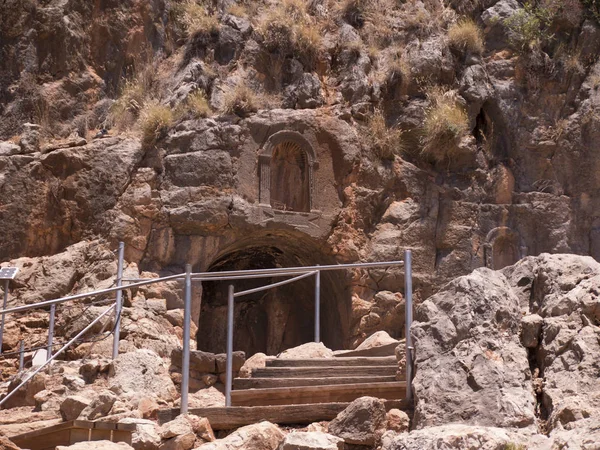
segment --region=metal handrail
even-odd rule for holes
[[[114,304],[101,314],[73,338],[60,349],[50,358],[42,365],[31,374],[27,377],[14,389],[3,398],[0,402],[0,407],[14,394],[31,379],[38,373],[42,370],[58,356],[74,343],[78,339],[90,329],[101,319],[114,309],[116,305]]]
[[[239,297],[266,290],[285,285],[308,277],[316,274],[319,271],[312,271],[287,280],[262,286],[244,291],[241,291],[234,294],[234,298]]]
[[[31,305],[26,305],[0,310],[0,314],[5,314],[24,311],[31,309],[41,308],[55,304],[59,304],[88,297],[93,297],[123,290],[135,287],[138,287],[155,283],[168,281],[183,278],[183,276],[179,274],[160,278],[147,279],[149,280],[128,285],[118,286],[101,290],[88,292],[41,302]]]

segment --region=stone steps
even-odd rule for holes
[[[357,377],[380,376],[395,376],[398,369],[397,365],[389,365],[373,366],[315,366],[293,367],[269,367],[254,369],[252,373],[252,378],[317,378],[340,377]]]
[[[307,378],[234,378],[233,385],[233,389],[252,389],[288,387],[332,385],[347,384],[378,383],[400,381],[395,376],[391,376],[350,377]]]
[[[372,366],[397,366],[397,361],[395,356],[388,356],[384,357],[348,357],[326,358],[298,359],[278,359],[268,360],[265,367],[349,367],[347,366],[353,367],[357,366],[361,367]]]
[[[232,406],[265,406],[288,405],[349,402],[363,396],[370,396],[387,399],[400,399],[405,397],[406,383],[402,381],[389,381],[376,383],[362,383],[331,385],[284,387],[236,390],[232,391]]]

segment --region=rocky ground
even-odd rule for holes
[[[177,372],[178,351],[165,357],[139,343],[136,330],[122,340],[123,353],[114,361],[93,352],[89,360],[58,361],[50,374],[40,374],[0,414],[0,431],[8,436],[71,419],[106,420],[137,424],[132,448],[144,450],[165,449],[365,449],[393,450],[454,448],[459,449],[599,449],[600,395],[598,391],[600,340],[598,290],[600,283],[600,264],[590,257],[544,254],[527,258],[498,272],[483,268],[454,280],[417,307],[412,332],[415,343],[414,413],[386,409],[380,399],[360,397],[331,422],[314,423],[304,428],[288,428],[264,422],[225,432],[214,433],[207,420],[189,414],[160,426],[156,423],[158,409],[178,405]],[[207,386],[193,386],[191,407],[219,406],[225,404],[218,373]],[[333,353],[321,344],[305,344],[278,357],[332,357]],[[191,360],[195,371],[218,371],[218,357],[199,352]],[[266,355],[255,355],[242,365],[243,359],[234,367],[247,377],[253,368],[264,366]],[[381,333],[367,342],[375,346],[390,340]],[[164,318],[166,311],[154,313]]]

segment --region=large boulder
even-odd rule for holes
[[[152,350],[141,349],[136,351],[119,355],[112,363],[109,374],[111,378],[109,381],[109,388],[118,395],[122,393],[134,393],[148,395],[155,395],[156,397],[165,401],[173,401],[177,395],[176,387],[170,377],[162,359]]]
[[[212,429],[207,419],[187,414],[179,416],[175,419],[162,425],[159,431],[162,442],[159,450],[189,450],[206,442],[214,441],[215,439]]]
[[[46,389],[46,376],[40,372],[30,380],[7,400],[2,406],[3,409],[8,409],[21,406],[35,406],[36,404],[35,395],[40,392]],[[12,392],[16,387],[20,385],[28,374],[26,372],[22,372],[11,381],[6,392]]]
[[[161,443],[161,439],[159,434],[157,425],[153,421],[145,419],[129,418],[125,418],[118,421],[122,424],[136,424],[136,429],[132,435],[132,445],[135,450],[158,450]]]
[[[413,386],[416,402],[414,419],[416,429],[459,421],[467,424],[504,427],[525,427],[535,423],[536,400],[531,387],[531,374],[527,352],[520,343],[519,336],[521,314],[518,297],[512,290],[507,278],[501,273],[486,269],[478,269],[471,274],[455,279],[417,308],[412,331],[416,355],[415,363],[416,373]]]
[[[383,433],[386,425],[386,413],[385,406],[382,400],[372,397],[362,397],[355,400],[332,421],[330,423],[328,429],[330,433],[343,439],[346,443],[355,445],[374,446]]]
[[[278,426],[266,421],[246,426],[238,429],[234,432],[226,437],[197,447],[197,450],[276,450],[281,442],[284,438],[284,434]]]
[[[327,348],[323,343],[318,343],[311,342],[292,348],[286,350],[277,356],[281,359],[300,359],[323,358],[329,358],[333,357],[333,351]]]
[[[66,397],[60,405],[60,412],[61,416],[64,421],[68,421],[77,419],[83,410],[87,408],[92,402],[92,399],[81,395],[75,395]]]
[[[115,443],[105,440],[99,441],[81,442],[68,446],[57,446],[55,450],[134,450],[133,447],[123,442]]]
[[[287,434],[277,450],[344,450],[344,439],[322,432],[293,432],[289,434]]]

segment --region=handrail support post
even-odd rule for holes
[[[2,313],[0,327],[0,354],[2,353],[3,339],[4,328],[5,322],[5,313]],[[7,303],[8,299],[9,281],[7,278],[5,281],[3,299],[3,311],[6,310]]]
[[[119,352],[120,330],[122,306],[122,289],[118,289],[116,295],[115,320],[115,324],[113,336],[113,350],[112,355],[113,361],[118,356]],[[122,286],[124,255],[124,242],[119,242],[118,263],[116,284],[118,288]]]
[[[405,271],[405,333],[406,337],[405,341],[406,349],[406,399],[410,401],[412,398],[413,363],[413,347],[410,329],[412,324],[413,318],[412,280],[412,254],[411,250],[405,250],[405,265],[404,263]]]
[[[314,323],[315,331],[315,343],[321,342],[320,327],[320,301],[321,279],[321,273],[318,269],[315,274],[315,325]]]
[[[47,360],[51,359],[52,353],[53,343],[54,329],[55,323],[56,305],[52,303],[50,311],[49,326],[48,333],[47,356]]]
[[[228,300],[227,323],[227,343],[226,376],[226,406],[230,408],[231,404],[232,378],[233,372],[232,368],[233,350],[233,333],[234,311],[234,286],[229,284],[228,291]]]
[[[180,410],[181,414],[186,414],[188,410],[190,363],[191,315],[191,299],[192,291],[191,274],[192,266],[188,263],[185,268],[184,306],[184,319],[182,365],[181,401]]]

